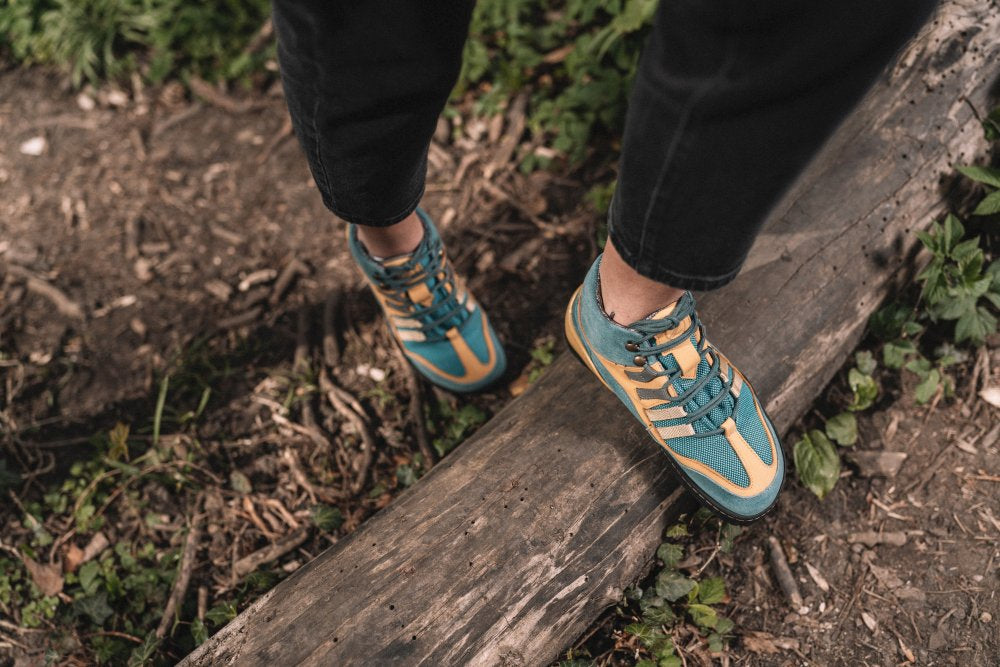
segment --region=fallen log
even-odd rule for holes
[[[349,536],[280,583],[189,656],[184,665],[388,664],[546,664],[648,569],[666,524],[690,504],[640,428],[576,360],[564,354],[529,391],[514,401],[417,484]],[[944,208],[939,178],[952,172],[952,162],[969,162],[984,143],[974,109],[987,110],[987,95],[1000,61],[1000,14],[988,2],[949,0],[826,146],[775,210],[742,275],[731,287],[701,299],[701,312],[713,340],[750,376],[782,433],[804,411],[855,346],[868,319],[904,269],[913,269],[915,233]]]

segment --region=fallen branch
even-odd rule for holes
[[[769,536],[768,540],[771,564],[776,577],[781,588],[796,612],[802,607],[803,601],[793,574],[791,571],[781,545],[775,536]]]
[[[201,510],[203,496],[199,496],[195,503],[194,512],[188,534],[186,538],[179,566],[179,571],[155,634],[157,638],[163,638],[174,621],[174,617],[187,591],[189,584],[201,535],[200,524],[202,519]]]
[[[293,550],[305,541],[308,536],[308,528],[302,528],[289,534],[277,542],[250,554],[236,561],[233,567],[233,574],[235,578],[239,579],[256,570],[259,566],[277,559]]]

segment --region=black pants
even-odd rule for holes
[[[642,56],[628,111],[618,184],[609,215],[611,239],[624,260],[643,275],[682,289],[718,288],[736,276],[769,208],[900,48],[928,17],[936,0],[752,0],[662,0]],[[274,0],[274,17],[286,96],[295,129],[327,208],[357,225],[387,226],[412,213],[423,194],[428,143],[458,74],[473,2],[465,0]]]

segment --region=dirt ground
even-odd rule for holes
[[[414,462],[425,405],[458,405],[453,397],[414,384],[384,335],[377,309],[350,264],[340,223],[325,212],[288,125],[279,87],[252,103],[226,96],[191,103],[178,87],[92,94],[82,100],[60,80],[36,69],[0,72],[0,443],[25,475],[19,498],[31,497],[75,459],[92,455],[87,440],[123,420],[146,439],[162,376],[169,373],[177,413],[197,402],[203,384],[212,386],[204,416],[194,425],[164,429],[166,446],[183,453],[199,447],[210,469],[192,472],[204,491],[173,498],[151,490],[147,499],[165,518],[166,529],[126,526],[127,508],[110,507],[109,540],[147,531],[161,546],[177,545],[181,519],[202,503],[209,537],[191,586],[206,589],[209,604],[234,592],[239,560],[295,532],[316,499],[341,507],[347,520],[331,534],[313,531],[275,563],[289,573],[386,504],[400,487],[397,466]],[[741,536],[732,555],[719,555],[713,568],[727,577],[736,636],[722,664],[792,665],[1000,664],[998,581],[1000,522],[1000,413],[960,385],[958,400],[919,408],[897,382],[884,378],[881,403],[861,420],[858,450],[903,451],[907,458],[893,477],[869,477],[852,466],[822,504],[792,481],[776,513]],[[609,181],[613,172],[596,157],[574,173],[522,175],[515,167],[519,156],[540,147],[518,144],[524,117],[517,102],[493,122],[473,121],[467,113],[441,125],[433,147],[425,207],[437,217],[450,252],[508,344],[510,367],[505,383],[471,402],[490,415],[522,385],[521,373],[537,365],[529,353],[548,340],[563,350],[560,328],[562,306],[592,259],[600,216],[584,195],[591,185]],[[768,535],[779,537],[803,598],[796,609],[775,584],[769,559]],[[357,401],[360,426],[313,386],[322,375]],[[27,532],[13,506],[0,508],[3,541],[16,544]],[[1000,384],[1000,350],[987,349],[991,383]],[[68,525],[53,525],[63,547],[75,541]],[[368,429],[377,444],[368,461],[361,431]],[[696,665],[703,655],[693,646],[687,655]],[[610,657],[627,664],[627,654],[617,650]],[[232,482],[238,470],[250,487]]]
[[[725,653],[712,656],[689,624],[676,627],[672,638],[686,664],[888,666],[909,664],[990,666],[1000,664],[1000,642],[998,638],[1000,542],[1000,411],[972,392],[971,377],[977,376],[977,387],[1000,385],[1000,349],[985,347],[958,369],[958,399],[919,406],[912,400],[913,390],[895,371],[880,371],[881,397],[874,408],[858,415],[859,439],[855,447],[841,450],[846,464],[836,488],[821,502],[794,479],[794,469],[778,507],[763,521],[743,530],[730,554],[719,552],[714,530],[705,530],[687,545],[682,571],[723,576],[730,596],[722,611],[735,622],[734,636]],[[620,630],[638,618],[635,608],[609,611],[578,643],[602,665],[634,665],[637,645]],[[803,429],[822,427],[821,411],[828,416],[850,400],[845,368],[784,442],[787,452]],[[793,601],[780,585],[771,559],[778,548],[793,574],[800,598]],[[902,460],[897,470],[870,462],[878,454]]]

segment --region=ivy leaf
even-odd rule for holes
[[[206,612],[205,618],[215,626],[222,626],[237,616],[236,606],[232,602],[220,604],[213,607]]]
[[[925,404],[933,397],[937,390],[940,380],[940,372],[936,369],[930,369],[915,389],[915,400],[920,404]]]
[[[698,591],[698,598],[699,602],[707,605],[716,604],[724,600],[726,593],[724,580],[720,577],[711,577],[700,581]]]
[[[840,469],[840,459],[836,450],[824,434],[817,430],[813,430],[803,436],[794,446],[793,457],[797,473],[801,482],[821,500],[834,488],[839,477]]]
[[[86,595],[92,595],[97,592],[100,581],[98,577],[100,573],[100,564],[96,561],[89,561],[80,567],[78,575],[80,585]]]
[[[866,375],[870,375],[875,371],[877,364],[871,352],[867,350],[857,351],[855,358],[856,368],[862,373]]]
[[[696,583],[692,580],[673,570],[664,570],[659,573],[656,580],[656,591],[658,595],[672,602],[677,600],[686,595],[695,587]]]
[[[664,542],[659,547],[656,554],[658,559],[662,560],[665,567],[673,569],[683,556],[683,549],[680,545],[668,542]]]
[[[980,201],[973,213],[973,215],[990,215],[1000,212],[1000,191],[997,191],[990,194]]]
[[[397,480],[401,486],[406,487],[412,486],[417,481],[418,477],[413,466],[408,464],[402,464],[397,467],[396,472],[396,476]]]
[[[671,538],[683,537],[689,535],[688,531],[685,525],[681,523],[678,523],[671,526],[666,530],[665,535],[666,537]]]
[[[195,646],[199,646],[208,640],[208,631],[204,623],[201,619],[196,617],[191,623],[191,634],[195,644]]]
[[[1000,188],[1000,169],[989,167],[971,165],[967,166],[959,166],[955,169],[967,177],[975,181]]]
[[[103,626],[104,623],[114,612],[108,604],[106,591],[101,593],[94,595],[85,596],[74,600],[73,605],[74,612],[78,615],[87,617],[97,626]]]
[[[734,540],[742,531],[742,526],[727,523],[722,526],[720,537],[720,551],[726,555],[732,551]]]
[[[888,368],[896,370],[902,367],[906,360],[906,356],[916,352],[916,348],[912,341],[905,339],[898,339],[898,340],[887,342],[883,347],[883,364]]]
[[[878,394],[878,386],[875,380],[871,375],[862,373],[858,368],[851,368],[848,373],[848,381],[853,394],[853,402],[848,406],[848,410],[855,411],[860,411],[869,408],[874,402]]]
[[[672,625],[676,620],[676,616],[672,609],[668,606],[660,606],[656,607],[648,607],[642,614],[643,620],[654,625]]]
[[[718,616],[716,610],[704,604],[695,603],[688,605],[688,612],[693,622],[698,626],[704,629],[711,629],[715,628],[718,622]]]
[[[843,446],[853,446],[857,441],[858,434],[857,429],[857,423],[855,415],[850,412],[843,412],[826,421],[825,432],[828,437]]]

